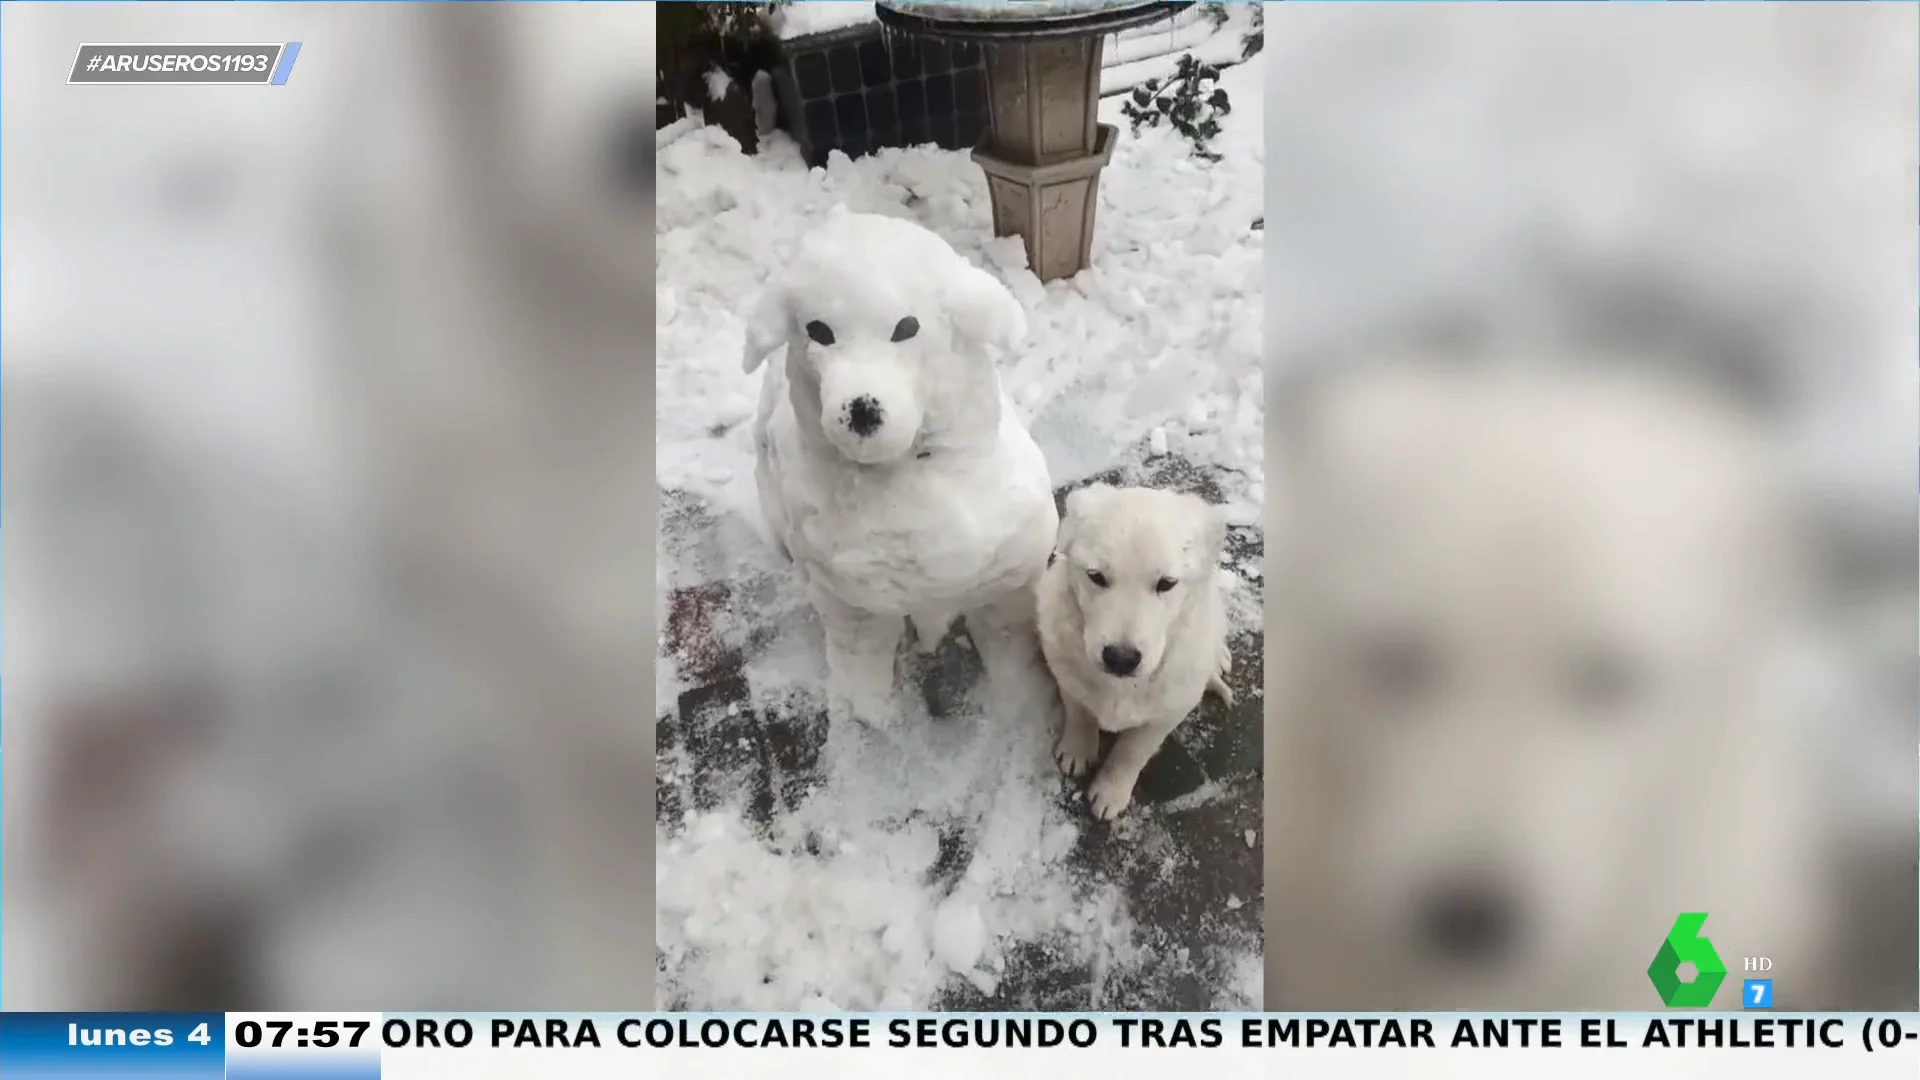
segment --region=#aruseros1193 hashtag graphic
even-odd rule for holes
[[[285,85],[300,48],[300,42],[257,44],[81,44],[68,77],[68,84],[110,84],[133,85],[176,84]]]

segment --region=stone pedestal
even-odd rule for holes
[[[1098,174],[1110,158],[1118,131],[1097,121],[1104,36],[1088,34],[994,41],[985,45],[990,127],[985,141],[972,155],[988,176],[996,234],[1023,236],[1032,271],[1043,281],[1069,277],[1088,266],[1097,200]]]
[[[996,236],[1021,235],[1032,271],[1044,282],[1072,276],[1089,265],[1098,197],[1098,174],[1110,159],[1118,132],[1112,125],[1096,125],[1095,152],[1040,165],[1008,161],[981,147],[971,155],[988,179]]]
[[[1023,237],[1031,269],[1043,282],[1072,276],[1088,266],[1097,205],[1098,174],[1110,159],[1119,132],[1097,121],[1105,36],[1133,26],[1164,20],[1191,6],[1192,1],[1112,0],[1059,7],[1037,3],[988,8],[941,0],[877,0],[876,9],[882,23],[902,34],[979,42],[985,55],[989,129],[972,156],[988,177],[996,235]]]

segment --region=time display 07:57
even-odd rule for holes
[[[243,1049],[267,1048],[358,1048],[371,1025],[365,1021],[316,1021],[309,1025],[297,1025],[289,1021],[270,1021],[264,1023],[245,1019],[235,1025],[233,1035],[235,1045]]]

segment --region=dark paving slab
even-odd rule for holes
[[[1210,698],[1178,729],[1141,777],[1134,808],[1114,826],[1094,822],[1072,781],[1057,777],[1059,806],[1084,824],[1068,863],[1089,880],[1120,885],[1136,926],[1134,958],[1096,966],[1038,941],[1015,946],[990,993],[956,979],[935,1007],[960,1010],[1203,1010],[1232,1006],[1236,973],[1218,970],[1222,944],[1258,953],[1262,932],[1261,837],[1262,635],[1244,630],[1232,637],[1234,706]],[[662,645],[690,685],[657,723],[660,759],[687,762],[678,773],[663,768],[657,790],[659,821],[676,822],[690,809],[711,809],[747,793],[747,813],[767,828],[824,779],[819,764],[828,726],[822,709],[784,710],[752,705],[743,666],[768,644],[765,608],[780,583],[763,572],[717,565],[725,524],[684,494],[663,495],[663,543],[701,579],[676,585],[669,595]],[[903,664],[903,673],[917,672],[921,692],[935,721],[958,715],[983,676],[976,654],[955,633],[933,655]],[[1149,485],[1188,491],[1221,502],[1221,474],[1163,455],[1086,481]],[[959,879],[975,842],[965,821],[942,824],[941,856],[930,873],[930,885]],[[1258,592],[1263,541],[1258,528],[1231,529],[1226,563]],[[762,626],[742,639],[732,628]]]

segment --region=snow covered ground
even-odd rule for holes
[[[1260,966],[1259,751],[1262,261],[1261,65],[1232,69],[1223,82],[1236,106],[1209,166],[1166,130],[1124,136],[1102,179],[1092,270],[1044,286],[1028,271],[1018,238],[994,239],[985,179],[965,153],[895,149],[809,171],[782,135],[748,158],[721,130],[679,125],[662,133],[658,162],[658,478],[661,489],[659,739],[658,938],[661,1004],[697,1008],[1055,1007],[1236,1008],[1257,1004]],[[952,639],[921,676],[929,709],[886,737],[824,726],[819,633],[795,587],[762,539],[752,477],[749,422],[759,383],[740,372],[741,309],[809,225],[834,204],[913,217],[1003,279],[1026,306],[1032,332],[1001,372],[1062,488],[1101,474],[1150,479],[1203,491],[1226,506],[1235,529],[1229,566],[1241,710],[1191,719],[1142,785],[1143,803],[1115,828],[1097,827],[1048,757],[1052,733],[1004,723],[968,703],[978,664]]]

